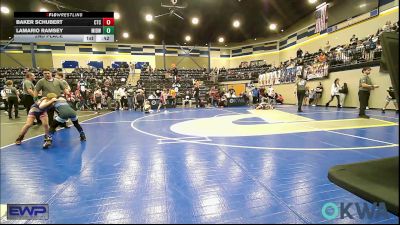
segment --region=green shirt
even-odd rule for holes
[[[29,79],[25,79],[23,82],[23,94],[27,95],[31,95],[28,93],[28,89],[32,89],[32,91],[34,90],[34,86],[32,82],[33,81],[27,80]]]
[[[67,81],[66,80],[62,80],[62,83],[64,87],[70,89],[70,87]]]
[[[17,97],[17,89],[15,87],[9,86],[5,86],[4,89],[7,98],[10,97]]]
[[[297,87],[297,91],[305,91],[306,89],[306,80],[304,79],[299,79],[296,83]]]
[[[368,91],[370,91],[370,88],[368,88],[362,87],[363,82],[364,83],[369,85],[373,85],[372,84],[371,80],[369,76],[364,75],[360,80],[359,83],[359,90],[366,91],[370,92]]]
[[[36,85],[35,88],[37,92],[42,91],[42,96],[46,96],[49,93],[54,93],[58,96],[60,96],[66,88],[63,83],[62,80],[55,78],[54,77],[52,81],[49,81],[44,78],[43,78],[39,80]]]

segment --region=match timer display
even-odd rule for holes
[[[19,42],[114,42],[114,35],[115,31],[114,27],[115,23],[113,12],[14,12],[14,41]]]

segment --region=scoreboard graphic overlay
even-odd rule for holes
[[[19,42],[114,42],[114,12],[14,12],[14,41]]]

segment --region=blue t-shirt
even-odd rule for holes
[[[258,96],[259,94],[259,90],[257,89],[253,89],[252,92],[253,96]]]

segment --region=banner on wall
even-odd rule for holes
[[[304,68],[304,74],[303,76],[306,80],[321,79],[327,78],[329,74],[328,71],[328,67],[329,67],[327,62],[323,62],[325,63],[315,63]]]
[[[146,68],[149,66],[149,62],[137,62],[135,65],[135,69],[139,69]]]
[[[327,29],[327,25],[328,15],[327,11],[328,5],[325,1],[324,3],[318,6],[315,13],[316,23],[315,29],[315,33],[318,33]]]
[[[296,76],[298,75],[302,75],[302,71],[303,67],[301,66],[295,66],[291,67],[288,67],[284,69],[281,70],[280,82],[283,83],[294,83],[296,80]]]
[[[299,75],[303,76],[303,78],[307,80],[320,79],[328,78],[328,70],[329,66],[327,62],[322,63],[316,63],[304,67],[302,66],[294,66],[285,68],[278,70],[265,73],[259,75],[258,82],[260,86],[265,86],[281,84],[293,83],[296,81],[296,77]]]

